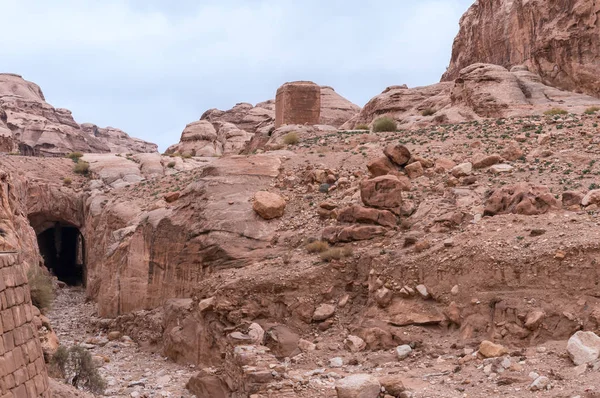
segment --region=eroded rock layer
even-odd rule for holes
[[[543,83],[567,90],[600,96],[600,25],[598,18],[600,11],[600,3],[591,0],[477,0],[461,18],[459,32],[454,42],[450,64],[447,71],[442,78],[443,82],[458,79],[461,70],[469,65],[482,62],[496,64],[509,68],[523,64],[540,76]]]
[[[342,128],[351,129],[358,125],[371,123],[380,116],[389,116],[397,120],[401,127],[419,127],[433,124],[456,123],[491,117],[497,118],[533,115],[540,115],[552,109],[559,109],[565,112],[581,113],[588,108],[600,105],[600,99],[588,95],[565,91],[544,84],[539,75],[529,71],[526,66],[516,66],[510,70],[498,65],[478,63],[467,66],[459,71],[454,82],[443,82],[429,86],[409,88],[404,85],[388,87],[379,95],[370,100],[364,107],[359,114],[344,124]]]
[[[0,152],[17,152],[24,155],[45,156],[62,156],[73,151],[88,152],[157,152],[157,145],[138,139],[132,138],[122,131],[114,128],[100,128],[91,124],[79,125],[74,119],[69,109],[55,108],[46,102],[40,87],[33,83],[25,80],[19,75],[0,73]]]

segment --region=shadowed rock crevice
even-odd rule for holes
[[[85,285],[85,249],[84,238],[79,229],[74,226],[57,222],[54,226],[48,228],[37,234],[38,245],[46,267],[61,281],[73,286]]]

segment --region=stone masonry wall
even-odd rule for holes
[[[286,83],[279,88],[276,93],[275,126],[277,128],[283,125],[295,124],[308,125],[312,125],[319,124],[321,108],[321,88],[316,83],[299,81],[297,82]]]
[[[0,398],[6,398],[49,397],[47,373],[40,343],[36,329],[32,322],[32,310],[30,294],[26,275],[23,264],[19,263],[17,254],[6,254],[0,253],[0,335]]]
[[[0,169],[0,398],[20,398],[51,397],[45,363],[37,330],[32,321],[33,317],[31,300],[26,271],[30,266],[37,266],[37,259],[30,245],[35,245],[35,233],[28,222],[21,204],[15,195],[16,187],[10,183],[10,176]]]

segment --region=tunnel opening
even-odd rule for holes
[[[78,228],[70,225],[64,225],[59,222],[37,234],[38,246],[46,267],[61,281],[71,286],[85,286],[86,277],[85,272],[84,251],[84,240],[83,236]]]

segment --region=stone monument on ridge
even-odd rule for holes
[[[297,81],[283,84],[277,91],[276,95],[275,118],[275,127],[277,128],[283,125],[292,124],[303,124],[312,125],[319,124],[321,105],[321,88],[316,83],[305,81]]]

